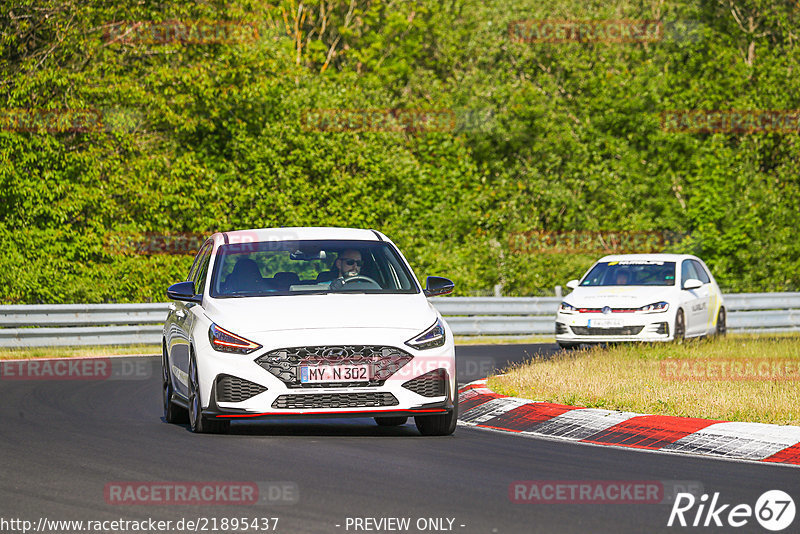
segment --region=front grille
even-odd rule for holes
[[[437,369],[408,381],[401,386],[424,397],[437,397],[445,395],[445,388],[447,377],[447,372],[443,369]]]
[[[267,390],[264,386],[248,381],[244,379],[228,375],[219,375],[216,381],[216,400],[222,402],[241,402],[250,398]]]
[[[291,394],[279,396],[271,406],[276,409],[309,409],[374,407],[395,406],[399,404],[398,400],[390,393],[333,393],[331,394]]]
[[[315,346],[288,348],[273,350],[254,360],[263,368],[279,379],[290,388],[366,387],[382,385],[388,378],[413,359],[411,355],[399,348],[387,346],[352,345],[350,346]],[[300,380],[300,366],[319,366],[321,365],[370,365],[370,380],[366,382],[344,382],[316,384],[302,384]]]
[[[556,322],[555,325],[555,333],[558,334],[566,334],[567,332],[567,328],[565,324],[560,322]]]
[[[572,331],[577,335],[610,336],[630,336],[639,334],[644,327],[645,326],[630,326],[610,328],[601,328],[577,326],[571,326]]]
[[[638,311],[638,308],[609,308],[609,313],[633,313]],[[603,313],[604,308],[579,308],[578,311],[580,313]]]

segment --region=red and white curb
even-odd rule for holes
[[[483,379],[468,384],[459,390],[459,422],[464,425],[548,438],[554,438],[592,444],[624,447],[662,452],[697,454],[732,459],[778,463],[800,466],[800,426],[739,422],[726,422],[706,419],[642,414],[570,406],[505,396],[491,391]]]

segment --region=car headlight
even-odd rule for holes
[[[263,347],[261,345],[234,334],[212,323],[209,329],[209,340],[212,347],[217,351],[240,354],[248,354]]]
[[[419,335],[405,342],[405,344],[418,350],[423,350],[442,346],[445,343],[446,337],[444,325],[441,318],[438,318],[434,324]]]
[[[575,312],[579,309],[571,305],[566,302],[561,302],[559,309],[560,312]]]
[[[652,313],[660,312],[664,312],[668,310],[669,306],[667,302],[662,301],[656,303],[650,304],[642,307],[638,309],[639,312]]]

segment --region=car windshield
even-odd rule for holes
[[[675,284],[675,262],[647,260],[630,260],[626,261],[616,261],[599,263],[594,266],[581,282],[580,286],[671,286]]]
[[[216,298],[291,295],[302,295],[339,292],[351,292],[377,294],[418,293],[419,289],[404,261],[389,243],[383,242],[328,240],[271,241],[222,245],[218,250],[211,282],[211,296]]]

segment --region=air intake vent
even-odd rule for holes
[[[228,375],[219,375],[216,381],[216,399],[220,402],[241,402],[250,398],[267,390],[267,388],[258,384],[236,377]]]
[[[394,406],[399,404],[398,400],[390,393],[336,393],[332,394],[292,394],[279,396],[271,406],[277,409],[312,409],[345,408],[375,407]]]
[[[644,327],[642,326],[630,326],[610,328],[600,328],[577,326],[571,326],[571,328],[576,335],[610,336],[630,336],[639,334]]]
[[[402,386],[407,389],[425,397],[435,397],[444,396],[446,393],[447,372],[443,369],[437,369],[406,382]]]

